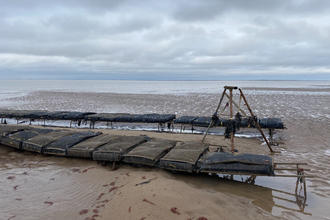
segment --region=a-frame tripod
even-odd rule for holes
[[[260,126],[258,122],[257,117],[255,117],[246,99],[241,89],[237,87],[229,86],[225,86],[221,97],[218,105],[207,130],[204,135],[202,142],[204,142],[206,136],[211,127],[213,127],[216,123],[218,119],[218,112],[225,95],[229,100],[230,115],[230,119],[227,122],[227,127],[229,123],[234,124],[236,124],[231,122],[235,122],[233,118],[233,104],[238,108],[238,112],[242,112],[243,115],[247,117],[246,113],[240,108],[241,99],[243,98],[244,101],[250,113],[251,117],[254,121],[255,126],[259,131],[263,137],[267,145],[272,153],[274,152],[269,143]],[[237,90],[238,89],[240,93],[240,97],[239,104],[238,106],[233,100],[233,90]],[[231,141],[231,152],[234,152],[234,131],[231,131],[230,137]],[[226,90],[229,90],[229,96],[226,92]],[[225,106],[224,110],[227,107]]]

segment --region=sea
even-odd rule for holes
[[[330,213],[330,100],[330,81],[296,81],[157,81],[93,80],[0,80],[0,110],[10,109],[14,110],[85,111],[101,113],[102,112],[143,114],[149,113],[174,114],[178,117],[186,115],[211,116],[215,110],[225,86],[236,86],[241,88],[254,114],[259,118],[281,118],[287,129],[275,130],[275,140],[282,143],[277,147],[282,153],[273,155],[275,160],[279,162],[295,162],[308,163],[307,169],[312,169],[305,175],[310,175],[314,178],[307,178],[307,199],[303,199],[301,189],[295,194],[296,178],[258,177],[253,184],[242,184],[240,176],[230,180],[221,177],[217,180],[212,179],[206,186],[211,187],[220,185],[223,192],[248,198],[255,198],[254,193],[260,189],[270,191],[271,206],[264,207],[262,203],[251,203],[272,215],[283,217],[287,219],[329,219]],[[1,176],[17,172],[23,168],[7,160],[9,156],[8,149],[0,152],[0,172]],[[0,197],[0,211],[8,209],[9,195]],[[117,129],[157,129],[153,127],[134,126],[127,125],[123,126],[118,125]],[[253,138],[259,134],[255,130],[243,132],[236,134],[249,138]],[[4,194],[5,186],[9,182],[0,178],[0,195]],[[233,90],[233,100],[239,100],[240,96],[238,90]],[[58,126],[69,126],[64,122],[52,122]],[[213,135],[222,135],[221,131],[213,132]],[[16,123],[9,119],[8,123]],[[187,128],[184,132],[192,132]],[[175,131],[180,132],[178,126]],[[107,125],[98,125],[103,128]],[[60,163],[57,159],[54,163]],[[181,181],[187,181],[183,177]]]

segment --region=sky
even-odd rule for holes
[[[158,1],[146,0],[142,1],[130,0],[58,0],[54,1],[36,0],[0,0],[0,79],[95,79],[166,80],[330,80],[330,0],[176,0]]]

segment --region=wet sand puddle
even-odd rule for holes
[[[100,216],[99,213],[112,198],[118,188],[124,187],[122,185],[118,186],[117,181],[129,176],[129,172],[124,173],[110,173],[95,161],[68,158],[64,158],[26,152],[20,152],[6,146],[0,145],[0,173],[1,171],[0,191],[1,195],[0,202],[1,209],[0,214],[0,219],[93,219]]]
[[[273,215],[288,218],[295,216],[300,219],[321,218],[327,215],[327,198],[311,193],[312,186],[308,181],[308,196],[305,202],[301,188],[298,188],[298,195],[295,195],[295,178],[287,178],[258,177],[255,181],[247,176],[235,176],[232,180],[230,176],[216,175],[198,175],[179,173],[157,174],[158,170],[154,168],[146,168],[121,166],[117,171],[112,171],[107,167],[102,167],[97,162],[83,159],[64,158],[26,152],[21,152],[6,146],[1,145],[0,152],[0,170],[2,178],[0,182],[1,187],[0,191],[2,195],[0,199],[1,208],[0,219],[95,219],[101,216],[106,206],[114,197],[120,188],[127,187],[133,188],[138,191],[140,186],[148,184],[158,178],[172,179],[189,185],[198,191],[203,191],[224,193],[231,197],[244,197],[243,205],[250,203],[254,206],[259,207],[264,211]],[[155,188],[151,198],[139,199],[146,203],[155,205],[151,199],[157,195],[162,196],[164,189]],[[185,210],[180,207],[173,207],[173,213]],[[218,205],[226,207],[223,202],[213,201]],[[135,174],[140,175],[142,178],[129,178]],[[137,204],[133,204],[128,207],[128,212],[132,213],[132,206]]]

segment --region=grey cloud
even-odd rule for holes
[[[205,21],[213,19],[217,17],[224,16],[224,14],[233,11],[238,11],[242,13],[254,13],[267,14],[272,13],[285,14],[290,15],[291,13],[298,14],[309,14],[319,12],[324,12],[328,10],[330,6],[330,2],[326,0],[314,0],[316,1],[308,0],[307,1],[301,0],[294,1],[282,0],[271,1],[257,0],[252,0],[248,1],[244,0],[233,0],[229,1],[225,0],[213,0],[205,1],[193,0],[191,1],[183,1],[176,9],[172,14],[174,18],[183,21]]]
[[[330,9],[328,1],[292,1],[288,0],[270,1],[259,0],[251,1],[227,1],[223,0],[199,1],[146,1],[142,3],[130,0],[124,1],[42,1],[32,0],[28,2],[15,0],[9,1],[3,0],[0,4],[0,9],[7,12],[0,16],[0,74],[10,71],[17,73],[26,71],[39,77],[51,75],[58,71],[58,77],[66,73],[67,77],[76,78],[79,72],[90,72],[101,77],[120,75],[128,77],[136,73],[136,78],[152,76],[156,79],[162,79],[177,74],[181,77],[204,76],[214,77],[226,74],[267,74],[295,72],[326,73],[330,74],[329,53],[330,22]]]

